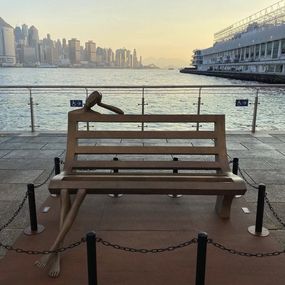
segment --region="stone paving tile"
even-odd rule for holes
[[[258,158],[253,159],[243,158],[239,158],[239,166],[240,168],[245,170],[249,169],[253,169],[264,170],[271,169],[273,168],[271,164],[266,160]]]
[[[5,230],[1,231],[1,242],[4,244],[9,245],[14,244],[14,243],[19,236],[23,231],[23,229],[3,229]],[[7,251],[7,250],[2,247],[0,247],[0,259],[4,257]]]
[[[17,143],[9,142],[5,142],[0,144],[0,150],[11,150],[16,149],[21,150],[40,149],[47,143]]]
[[[1,183],[0,186],[0,200],[4,200],[11,201],[20,200],[24,197],[27,190],[27,184],[25,183],[21,184],[19,183],[15,184],[11,183],[7,183],[5,184]]]
[[[33,182],[42,172],[42,170],[16,170],[18,171],[10,170],[0,170],[0,179],[1,183],[5,184],[6,183],[33,183]]]
[[[280,156],[281,159],[275,159],[267,158],[266,160],[268,164],[269,164],[272,169],[283,169],[284,171],[285,167],[285,156],[283,159],[282,157],[284,156]]]
[[[226,144],[227,150],[247,150],[247,147],[244,145],[240,143],[236,142],[228,141]]]
[[[12,151],[10,150],[0,150],[0,158],[4,157],[4,156],[10,152]]]
[[[281,143],[281,140],[277,137],[258,137],[258,140],[262,142],[270,144],[273,143],[274,145],[274,143],[276,144]]]
[[[0,136],[0,144],[10,139],[10,137],[9,136],[5,137]]]
[[[51,158],[56,157],[61,155],[63,151],[61,150],[14,150],[5,156],[6,160],[8,158],[27,158],[31,159],[38,158]]]
[[[245,142],[241,143],[241,145],[243,145],[246,149],[254,151],[255,150],[263,149],[274,150],[274,147],[265,143],[258,142],[250,143],[243,143]]]
[[[18,209],[20,204],[23,200],[19,201],[0,201],[0,224],[2,225],[6,223],[11,217],[14,212]],[[19,213],[15,219],[9,226],[9,228],[19,229],[24,228],[29,224],[29,218],[28,203],[25,203],[22,209]]]
[[[51,169],[54,165],[54,157],[49,157],[51,158],[41,159],[36,158],[30,159],[25,158],[27,159],[22,158],[18,159],[16,158],[6,159],[4,158],[0,159],[0,169],[23,169],[27,170],[31,169],[33,170],[46,169]]]
[[[233,151],[229,150],[228,153],[232,159],[234,157],[241,158],[260,158],[258,159],[265,158],[270,158],[279,159],[285,156],[280,152],[276,150],[266,149],[266,151],[258,150],[255,151],[251,150],[241,150],[237,151],[235,150]]]
[[[268,184],[275,184],[280,185],[285,184],[285,178],[284,171],[280,170],[269,170],[265,171],[259,170],[247,170],[247,172],[250,176],[255,182],[257,184],[261,183]]]
[[[45,150],[65,150],[66,148],[66,143],[48,143],[46,144],[40,149]]]

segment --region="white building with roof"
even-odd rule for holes
[[[249,17],[238,22],[215,34],[215,42],[213,46],[209,48],[194,51],[193,62],[192,64],[196,66],[197,70],[204,71],[223,71],[278,74],[285,74],[285,1],[283,0],[271,6],[254,14]]]

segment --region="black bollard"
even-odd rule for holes
[[[124,194],[109,194],[110,197],[114,198],[118,198],[122,196]],[[118,168],[114,168],[113,171],[113,173],[119,173],[119,172]],[[113,161],[119,161],[118,157],[115,157],[114,156]]]
[[[208,234],[203,232],[198,234],[198,241],[197,252],[196,271],[196,285],[203,285],[205,284],[205,280],[206,262],[207,247],[208,239]]]
[[[55,157],[54,160],[54,169],[55,175],[61,174],[60,173],[60,158],[59,157]]]
[[[27,227],[24,231],[25,234],[30,235],[37,234],[43,231],[44,229],[45,228],[41,225],[38,225],[37,220],[36,205],[34,189],[34,184],[29,184],[27,185],[28,199],[29,207],[30,223],[30,227]]]
[[[94,232],[90,232],[86,234],[87,255],[88,277],[88,285],[97,285],[97,268],[96,249],[96,233]]]
[[[234,158],[233,160],[232,173],[236,175],[238,175],[239,163],[239,159],[238,158]]]
[[[168,196],[172,198],[179,198],[183,196],[180,194],[169,194]],[[173,174],[177,174],[178,173],[178,169],[176,168],[173,169]],[[177,157],[173,157],[173,161],[178,161],[178,158]]]
[[[259,184],[258,191],[257,209],[256,214],[256,221],[255,226],[250,226],[248,229],[249,232],[254,235],[259,236],[265,236],[269,235],[269,230],[263,227],[264,206],[265,195],[266,187],[264,184]]]

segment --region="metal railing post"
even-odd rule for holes
[[[253,118],[252,123],[252,133],[255,133],[256,129],[257,113],[258,105],[259,104],[258,101],[259,88],[258,90],[257,88],[256,93],[254,104]]]
[[[145,111],[145,104],[144,91],[144,87],[142,87],[142,104],[141,102],[142,106],[142,115],[144,115]],[[141,126],[141,131],[144,131],[144,121],[142,121]]]
[[[31,132],[34,132],[35,131],[34,116],[34,106],[33,102],[32,91],[30,87],[29,89],[29,102],[30,108],[31,124]]]
[[[201,89],[203,88],[199,88],[198,102],[197,105],[197,115],[200,115],[201,107]],[[199,131],[199,128],[200,122],[197,122],[196,130]]]
[[[86,234],[87,255],[88,277],[88,285],[97,285],[97,267],[96,248],[96,233],[94,232],[90,232]]]
[[[208,234],[203,232],[198,234],[198,241],[197,252],[196,271],[196,281],[195,285],[204,285],[205,283],[206,262],[207,247],[208,239]]]
[[[88,97],[88,88],[85,88],[86,94],[86,101]],[[89,131],[89,122],[87,122],[86,128],[87,126],[87,131]]]

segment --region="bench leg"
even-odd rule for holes
[[[64,238],[70,229],[77,215],[79,208],[85,197],[86,193],[86,189],[79,189],[75,197],[74,201],[70,208],[70,203],[69,194],[64,191],[61,195],[61,208],[60,225],[60,229],[59,233],[50,249],[52,251],[58,249],[62,245]],[[43,269],[51,261],[51,268],[49,274],[52,277],[58,277],[60,270],[60,257],[58,253],[52,254],[43,255],[41,259],[34,264]]]
[[[216,204],[215,209],[219,217],[224,218],[230,218],[230,214],[232,201],[234,197],[235,196],[229,195],[218,195],[216,200]]]

